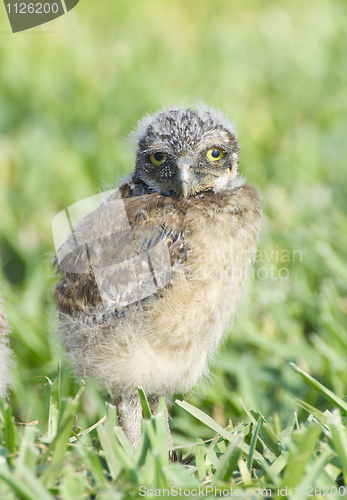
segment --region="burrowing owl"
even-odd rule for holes
[[[238,158],[239,150],[234,127],[221,113],[200,105],[193,109],[166,109],[141,120],[133,136],[137,145],[135,169],[128,181],[95,210],[81,219],[58,252],[58,269],[64,273],[54,292],[60,313],[60,326],[69,359],[77,375],[95,379],[115,397],[119,421],[134,448],[140,441],[142,412],[137,387],[143,388],[155,413],[160,395],[170,397],[175,392],[187,393],[208,370],[208,365],[233,317],[255,249],[261,221],[261,203],[257,191],[238,177]]]

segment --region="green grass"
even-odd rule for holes
[[[67,15],[37,29],[38,34],[6,34],[10,24],[0,8],[0,217],[1,293],[12,332],[14,386],[8,403],[1,407],[0,500],[24,498],[103,499],[138,497],[139,484],[149,487],[211,485],[281,489],[288,487],[288,498],[295,498],[292,487],[337,487],[346,483],[347,453],[344,397],[347,393],[347,86],[347,3],[343,0],[246,0],[242,2],[197,0],[96,2],[84,0]],[[170,410],[174,445],[195,458],[190,465],[168,463],[160,416],[144,420],[144,437],[139,450],[131,454],[121,431],[116,426],[112,402],[89,382],[74,381],[54,333],[56,315],[49,291],[55,282],[50,263],[53,251],[52,220],[61,209],[95,194],[104,185],[115,186],[133,167],[133,156],[127,145],[127,136],[143,113],[174,103],[190,104],[201,100],[228,113],[238,126],[240,146],[240,172],[260,190],[264,204],[264,219],[254,271],[250,275],[235,321],[215,360],[211,378],[189,395],[178,395]]]
[[[280,495],[291,498],[310,496],[313,491],[317,498],[334,498],[337,492],[344,497],[347,474],[347,432],[342,415],[347,415],[347,405],[329,390],[293,364],[295,369],[328,400],[333,400],[337,407],[332,411],[322,412],[304,402],[297,403],[310,413],[306,421],[299,423],[295,413],[283,430],[278,425],[272,425],[257,411],[245,409],[249,422],[223,427],[201,410],[184,401],[176,400],[176,404],[213,432],[213,438],[206,440],[198,439],[195,444],[175,447],[176,452],[187,463],[169,462],[164,415],[164,398],[159,404],[157,415],[151,416],[145,394],[141,395],[144,412],[149,417],[143,420],[143,434],[137,450],[132,449],[117,422],[115,407],[107,402],[105,416],[88,429],[76,429],[75,422],[83,387],[74,398],[61,396],[61,373],[53,382],[49,380],[50,396],[48,427],[46,435],[39,434],[38,421],[19,426],[15,422],[9,405],[0,401],[0,493],[3,500],[15,498],[30,500],[93,498],[134,498],[150,490],[160,496],[176,493],[181,488],[195,496],[199,489],[212,499],[218,490],[254,498],[261,495],[272,499]]]

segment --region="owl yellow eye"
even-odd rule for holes
[[[224,157],[224,153],[222,149],[215,147],[214,148],[210,148],[207,152],[207,157],[210,161],[214,161],[219,160]]]
[[[166,157],[167,156],[163,153],[162,152],[158,152],[151,154],[149,158],[153,165],[160,165],[165,161]]]

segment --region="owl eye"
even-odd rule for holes
[[[149,156],[151,163],[155,165],[160,165],[165,161],[166,157],[167,156],[163,153],[161,152],[157,152],[152,154]]]
[[[219,160],[224,157],[224,153],[222,149],[215,147],[214,148],[210,148],[207,152],[207,157],[210,161],[214,161]]]

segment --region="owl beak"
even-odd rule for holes
[[[192,189],[192,188],[194,184],[194,177],[193,179],[191,173],[185,170],[183,170],[179,173],[178,178],[180,183],[181,191],[184,197],[186,198]]]
[[[178,170],[177,181],[178,186],[177,186],[182,193],[185,198],[187,197],[192,190],[197,185],[198,181],[195,176],[194,172],[192,171],[191,167],[194,163],[192,159],[183,157],[178,160],[176,164]]]

